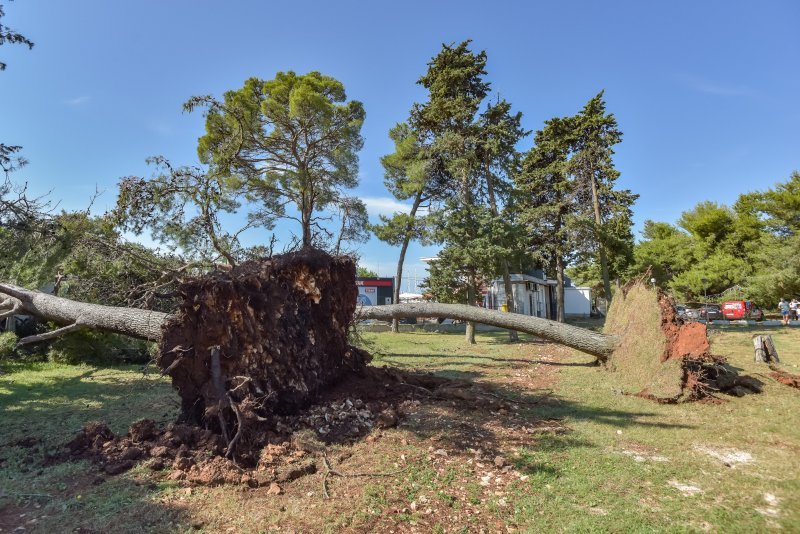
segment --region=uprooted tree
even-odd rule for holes
[[[683,322],[675,314],[673,301],[640,283],[630,284],[614,301],[603,333],[539,318],[460,305],[435,304],[400,304],[357,309],[356,264],[348,257],[334,257],[311,247],[296,252],[243,263],[237,267],[186,280],[179,287],[180,306],[172,315],[148,310],[84,303],[0,283],[0,318],[19,313],[31,314],[62,326],[56,330],[19,340],[21,344],[43,341],[84,328],[93,328],[155,341],[160,345],[156,363],[163,373],[169,375],[182,401],[182,422],[201,432],[203,441],[213,438],[219,456],[234,457],[241,463],[253,462],[274,429],[274,418],[296,413],[349,376],[368,374],[369,353],[351,345],[349,335],[356,320],[413,317],[447,317],[502,327],[528,333],[591,354],[612,373],[609,379],[621,385],[626,392],[665,402],[688,400],[721,390],[740,395],[747,390],[760,391],[760,382],[741,376],[710,353],[704,324]]]

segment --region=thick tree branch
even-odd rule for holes
[[[23,345],[47,341],[80,330],[88,326],[79,321],[78,321],[70,325],[37,335],[28,336],[23,338],[18,341],[17,345]]]

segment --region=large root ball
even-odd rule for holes
[[[182,303],[179,311],[164,324],[158,366],[170,376],[182,400],[183,418],[186,422],[212,424],[229,422],[233,428],[235,416],[261,420],[273,413],[291,413],[312,401],[323,388],[337,381],[347,371],[359,371],[366,365],[369,355],[348,345],[348,333],[357,302],[354,262],[348,258],[335,258],[317,249],[304,249],[298,252],[243,264],[228,272],[219,272],[186,282],[180,288]],[[218,417],[221,410],[227,412],[224,417]]]

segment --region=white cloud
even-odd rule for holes
[[[84,95],[85,96],[80,96],[65,100],[65,103],[70,106],[79,106],[86,103],[90,100],[90,96]]]
[[[409,213],[411,209],[411,205],[402,203],[391,197],[361,197],[361,200],[365,203],[368,212],[370,216],[376,217],[379,215],[391,215],[396,212]]]

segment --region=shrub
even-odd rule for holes
[[[0,359],[8,358],[14,355],[16,350],[17,336],[12,332],[0,332]]]
[[[126,363],[147,363],[152,357],[150,343],[119,335],[89,330],[84,330],[56,339],[49,347],[47,354],[49,360],[54,362],[70,364],[87,363],[98,365],[112,365]]]

